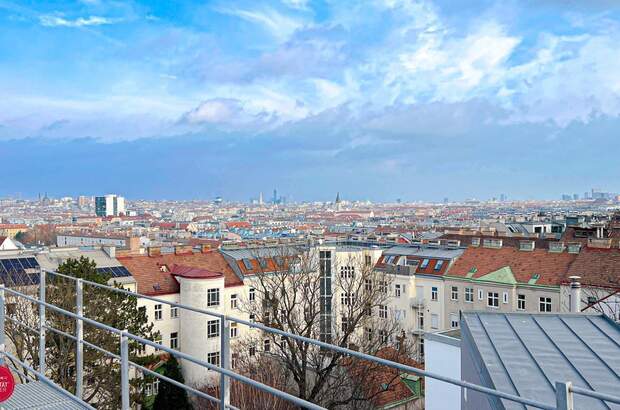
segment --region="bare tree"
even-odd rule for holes
[[[412,349],[398,323],[388,309],[391,281],[385,272],[378,271],[359,254],[355,253],[344,260],[336,260],[336,251],[312,248],[302,249],[279,247],[269,255],[257,251],[256,259],[260,268],[251,280],[255,289],[254,300],[244,301],[241,306],[254,320],[267,326],[374,355],[388,346],[396,346],[404,354]],[[233,348],[241,358],[246,355],[248,360],[255,356],[270,357],[278,363],[289,381],[288,390],[301,398],[329,408],[363,408],[361,403],[368,403],[367,391],[359,385],[374,370],[373,366],[356,367],[354,378],[352,371],[355,361],[344,354],[317,347],[313,344],[271,333],[250,330]]]
[[[259,409],[290,410],[297,409],[297,407],[285,400],[236,380],[230,380],[230,392],[231,404],[241,409]],[[288,384],[285,373],[281,371],[281,365],[271,357],[252,358],[252,360],[248,360],[247,356],[243,358],[236,358],[235,371],[262,383],[281,390],[286,390]],[[196,397],[193,401],[194,410],[210,409],[214,410],[218,408],[217,404],[203,398]],[[203,386],[197,388],[215,397],[220,397],[219,384],[212,386]]]

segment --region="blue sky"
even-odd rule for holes
[[[69,195],[119,192],[131,198],[209,198],[218,195],[242,201],[275,188],[296,200],[331,200],[337,190],[347,199],[395,200],[433,200],[499,196],[502,192],[518,198],[556,198],[562,193],[581,193],[593,186],[620,192],[620,170],[613,152],[620,152],[620,8],[614,0],[568,1],[554,0],[494,1],[329,0],[140,2],[93,0],[49,2],[0,0],[0,158],[10,178],[0,184],[0,195]]]

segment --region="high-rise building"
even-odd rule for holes
[[[277,204],[278,202],[277,190],[275,189],[274,188],[273,195],[273,204]]]
[[[258,203],[259,205],[263,205],[263,193],[261,192],[260,191],[259,196]]]
[[[79,196],[78,199],[78,205],[81,209],[82,208],[89,206],[92,202],[92,197],[84,196]]]
[[[96,215],[101,217],[110,216],[117,216],[126,214],[125,205],[125,201],[124,197],[119,196],[112,194],[107,195],[95,197],[95,209]]]

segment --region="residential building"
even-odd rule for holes
[[[95,209],[96,215],[101,217],[112,216],[118,216],[126,214],[125,203],[124,197],[112,194],[107,195],[95,197]]]

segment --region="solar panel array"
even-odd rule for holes
[[[123,266],[114,266],[116,267],[111,267],[97,268],[98,273],[110,275],[112,277],[126,277],[131,276],[131,273]]]
[[[23,258],[0,259],[0,281],[8,286],[15,285],[20,286],[34,284],[39,284],[39,272],[26,272],[26,270],[35,269],[39,269],[39,265],[34,257],[25,257]]]

